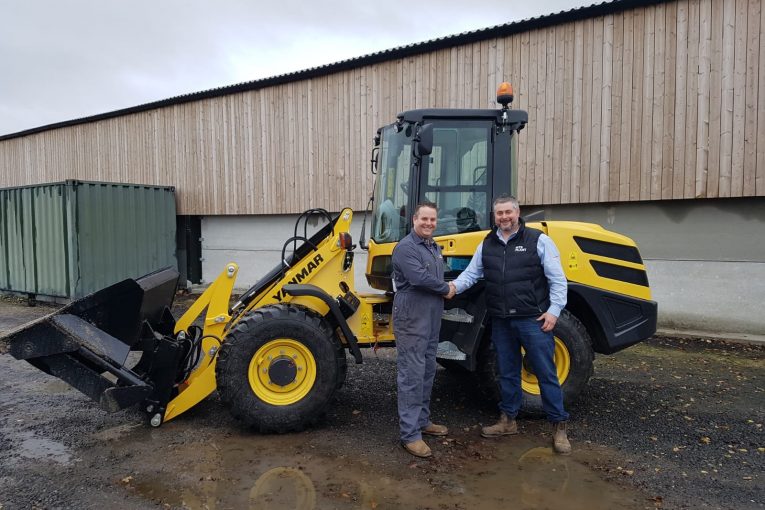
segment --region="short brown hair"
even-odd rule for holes
[[[428,201],[424,201],[419,203],[415,207],[413,215],[418,217],[418,214],[421,208],[425,207],[434,209],[437,213],[438,209],[435,203]]]
[[[518,200],[514,196],[506,194],[501,194],[495,198],[492,205],[493,210],[498,204],[502,204],[510,202],[516,210],[519,210],[520,208]]]

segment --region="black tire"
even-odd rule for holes
[[[347,369],[345,353],[337,337],[323,318],[303,308],[279,304],[257,309],[241,320],[227,336],[218,354],[216,373],[218,389],[221,399],[235,418],[262,432],[283,432],[298,431],[314,424],[323,417],[337,390],[343,383]],[[291,363],[297,390],[292,393],[287,388],[291,383],[272,386],[286,393],[269,393],[271,387],[259,380],[262,365],[257,365],[256,354],[286,346],[288,350],[294,346],[301,354],[295,363],[287,356],[276,356],[270,363],[269,367],[274,367],[277,360],[284,366]],[[299,383],[298,370],[303,370],[301,363],[306,366],[304,380]],[[271,368],[264,368],[265,372],[270,386]],[[312,370],[315,377],[311,383],[307,375]],[[287,401],[277,401],[283,397]]]
[[[591,339],[581,322],[567,310],[563,310],[553,331],[555,337],[561,341],[565,347],[570,361],[570,366],[568,374],[561,384],[564,402],[564,406],[568,406],[576,401],[584,389],[593,373],[593,366],[594,356]],[[498,370],[496,354],[488,333],[479,350],[478,373],[481,388],[486,396],[496,402],[500,401],[500,393],[498,381]],[[522,412],[531,415],[540,415],[544,414],[540,395],[530,393],[524,390],[523,395]]]

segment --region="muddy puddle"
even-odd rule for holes
[[[639,494],[605,482],[580,462],[588,453],[564,457],[554,455],[549,447],[541,446],[538,438],[519,437],[497,442],[489,459],[468,458],[446,470],[435,467],[438,460],[416,461],[402,452],[400,466],[376,470],[373,452],[360,459],[335,455],[329,446],[302,435],[274,436],[248,436],[235,434],[225,439],[202,443],[181,442],[161,447],[155,453],[163,462],[182,467],[168,470],[156,463],[153,471],[135,471],[117,482],[133,493],[156,503],[173,507],[216,510],[229,509],[309,510],[316,509],[461,509],[471,510],[566,508],[570,510],[624,509],[645,508],[645,498]],[[130,447],[124,442],[146,433],[136,431],[119,441],[123,447]],[[154,463],[142,463],[143,468]]]
[[[66,466],[71,464],[73,458],[71,453],[65,445],[60,442],[36,435],[33,431],[26,430],[15,433],[15,440],[16,456],[9,459],[9,465],[15,465],[19,460],[23,459],[53,463]]]

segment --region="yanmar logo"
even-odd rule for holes
[[[316,255],[308,264],[287,283],[292,284],[300,283],[304,280],[323,263],[323,257],[320,255]],[[286,296],[281,288],[271,297],[279,302]]]
[[[516,246],[514,251],[517,252],[525,252],[527,251],[525,247],[518,245],[520,246]]]

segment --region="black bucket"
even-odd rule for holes
[[[175,293],[179,274],[174,268],[166,268],[136,279],[124,280],[71,303],[56,312],[21,326],[0,338],[0,351],[6,351],[19,360],[25,360],[46,373],[60,378],[98,403],[105,411],[114,412],[148,399],[155,400],[158,392],[163,395],[159,400],[166,404],[176,373],[180,348],[172,338],[174,323],[170,310]],[[141,359],[133,369],[125,367],[130,351],[144,351]]]

